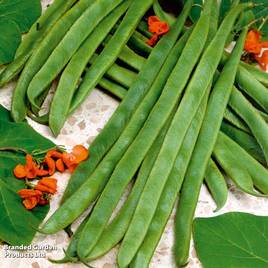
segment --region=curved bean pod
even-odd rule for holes
[[[235,88],[233,88],[229,103],[231,106],[240,117],[245,121],[262,149],[263,152],[266,160],[266,164],[268,161],[268,142],[267,138],[268,134],[268,126],[263,118],[247,99],[243,96],[241,92]]]
[[[27,95],[29,100],[31,104],[35,106],[35,100],[42,92],[56,77],[61,71],[84,41],[95,28],[101,20],[120,4],[124,0],[105,1],[107,0],[101,0],[97,1],[94,1],[90,7],[80,16],[53,51],[45,63],[34,77],[30,83],[27,91]]]
[[[175,43],[180,31],[181,24],[183,24],[188,14],[186,11],[184,14],[184,19],[178,20],[175,27],[171,29],[171,31],[161,39],[150,55],[145,64],[139,73],[136,79],[129,89],[128,93],[124,99],[120,104],[102,131],[93,142],[90,148],[91,155],[91,159],[80,164],[70,179],[64,194],[63,199],[64,200],[72,195],[75,190],[82,185],[85,180],[85,175],[87,179],[92,173],[97,165],[118,138],[128,123],[132,115],[139,104],[150,89],[169,53]],[[131,11],[135,13],[138,10],[136,5],[143,5],[144,1],[135,1],[134,9]],[[150,3],[146,3],[146,7],[143,7],[142,13],[144,13],[146,9],[150,4]],[[128,27],[128,23],[125,23],[125,27]],[[192,8],[189,3],[188,9]]]
[[[221,131],[227,135],[234,141],[240,145],[244,150],[257,160],[264,165],[266,165],[266,161],[263,153],[262,150],[254,137],[253,137],[249,134],[236,128],[229,124],[224,122],[222,122],[221,129]]]
[[[261,192],[265,194],[268,194],[268,173],[267,169],[263,166],[246,152],[245,150],[234,141],[226,135],[224,133],[220,132],[217,141],[217,145],[218,143],[228,149],[231,155],[235,158],[234,163],[238,163],[239,161],[239,165],[243,168],[241,169],[246,169],[250,175],[256,188]]]
[[[79,87],[73,99],[72,103],[70,107],[70,113],[74,111],[81,103],[85,98],[94,88],[100,79],[106,71],[113,63],[115,61],[121,50],[127,42],[136,27],[144,14],[148,9],[151,5],[153,0],[148,0],[144,1],[134,1],[131,5],[119,26],[115,33],[109,42],[105,47],[97,61],[95,63],[94,68],[90,68],[86,74],[84,79],[82,83]]]
[[[22,73],[21,74],[13,93],[12,100],[11,108],[11,112],[13,119],[17,122],[24,120],[26,113],[27,109],[26,104],[27,97],[26,95],[27,89],[33,77],[39,70],[47,59],[48,57],[69,29],[78,18],[91,4],[92,0],[81,0],[66,13],[54,26],[38,47],[35,50],[33,54],[27,63]]]
[[[228,188],[225,179],[215,163],[212,159],[210,159],[207,166],[205,174],[205,181],[210,192],[217,206],[215,212],[221,209],[225,204],[227,200],[228,194]]]
[[[50,127],[54,135],[58,135],[67,117],[69,112],[69,108],[79,80],[85,68],[91,57],[95,51],[114,25],[127,9],[131,1],[125,1],[111,12],[107,17],[103,19],[95,29],[87,38],[81,46],[74,55],[64,70],[62,74],[56,91],[52,100],[50,111],[49,122]],[[36,95],[36,91],[31,93],[28,89],[28,95],[29,99],[32,103],[35,102]],[[62,102],[66,105],[61,105]]]

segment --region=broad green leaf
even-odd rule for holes
[[[0,209],[1,213],[0,222],[0,239],[12,245],[26,245],[30,244],[36,232],[35,230],[39,225],[42,220],[48,212],[48,206],[40,207],[35,208],[33,211],[28,211],[22,206],[20,197],[6,184],[0,180]]]
[[[20,163],[25,163],[25,157],[22,153],[18,153],[6,151],[0,151],[0,239],[12,245],[29,244],[32,240],[36,232],[35,230],[42,221],[48,212],[49,206],[39,206],[30,211],[26,210],[21,203],[21,199],[16,192],[20,189],[25,188],[24,182],[15,178],[13,174],[13,170],[16,165]],[[30,152],[36,149],[44,150],[53,147],[54,145],[51,141],[46,139],[35,131],[26,123],[16,123],[12,122],[8,111],[1,106],[0,107],[0,148],[7,147],[19,147]]]
[[[0,65],[5,64],[10,62],[14,59],[15,53],[21,41],[21,33],[27,32],[35,21],[36,21],[41,14],[41,5],[40,0],[0,0],[0,56]]]
[[[11,20],[1,19],[1,15],[0,18],[0,34],[1,32],[0,39],[0,64],[4,64],[9,62],[12,61],[15,55],[16,50],[19,45],[21,41],[21,37],[20,30],[18,26],[15,22]]]
[[[27,32],[35,21],[36,21],[41,14],[41,5],[40,0],[0,0],[0,19],[4,19],[8,20],[13,21],[17,24],[20,30],[20,32]],[[2,36],[2,31],[1,34]]]
[[[231,212],[216,217],[208,218],[198,218],[194,220],[193,229],[194,242],[197,254],[204,268],[263,268],[268,267],[268,217],[258,216],[246,213],[236,212]]]

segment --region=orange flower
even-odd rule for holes
[[[21,164],[18,164],[14,169],[14,171],[13,172],[15,177],[19,179],[22,179],[26,177],[27,173],[25,168],[26,167]]]
[[[37,176],[41,177],[49,175],[49,171],[47,170],[42,169],[38,169],[37,172]]]
[[[160,20],[157,16],[150,16],[148,19],[148,28],[151,33],[155,33],[154,34],[146,43],[151,46],[154,46],[157,42],[159,38],[159,36],[163,35],[169,31],[169,26],[167,22],[161,21]]]
[[[246,38],[244,47],[245,51],[249,52],[250,53],[258,54],[260,53],[262,48],[261,39],[261,35],[259,31],[255,29],[252,30],[251,30],[247,33],[247,37]]]
[[[58,159],[62,157],[62,153],[57,151],[58,150],[52,149],[54,150],[49,150],[46,155],[48,157],[54,158]]]
[[[65,167],[62,159],[57,159],[56,164],[56,169],[60,172],[64,172],[65,171]]]
[[[29,179],[33,179],[36,178],[37,174],[38,168],[36,164],[33,159],[33,157],[29,154],[27,154],[26,157],[26,163],[25,168],[27,173],[26,177]]]
[[[82,145],[77,145],[75,146],[74,146],[72,150],[72,154],[76,157],[76,162],[79,163],[87,159],[89,155],[89,152],[87,148],[86,148]]]
[[[53,178],[41,178],[43,179],[39,180],[37,184],[34,188],[35,190],[39,190],[39,191],[52,194],[56,193],[57,189],[57,180]]]
[[[151,47],[155,46],[155,45],[157,42],[159,38],[157,34],[155,34],[146,42],[149,46],[153,46]]]
[[[52,160],[54,159],[48,156],[46,156],[44,160],[44,164],[47,165],[48,169],[48,173],[49,175],[53,175],[55,173],[56,169],[56,165],[54,160]]]
[[[64,164],[66,165],[68,169],[71,173],[74,172],[75,168],[78,166],[78,162],[76,156],[71,153],[64,152],[62,155],[63,155],[62,159]]]
[[[26,189],[21,189],[23,190],[19,190],[18,193],[22,199],[25,199],[22,202],[26,209],[29,210],[33,209],[38,203],[42,196],[42,192],[38,191],[40,190]]]

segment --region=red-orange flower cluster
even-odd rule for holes
[[[63,172],[68,169],[72,173],[79,164],[79,163],[87,159],[89,155],[88,150],[84,146],[80,145],[76,145],[70,153],[66,152],[61,152],[55,149],[48,150],[43,160],[39,165],[35,160],[32,155],[26,154],[26,165],[18,164],[14,169],[14,174],[16,178],[21,179],[33,180],[34,179],[39,179],[36,185],[31,187],[31,189],[23,189],[17,192],[23,200],[23,204],[25,208],[30,210],[34,208],[35,206],[48,204],[51,195],[55,194],[57,190],[57,180],[53,178],[47,178],[47,176],[52,176],[56,171]]]
[[[159,39],[159,37],[165,34],[169,31],[169,26],[167,22],[161,21],[160,20],[157,16],[150,16],[148,19],[148,28],[150,32],[154,34],[146,43],[151,46],[153,46],[156,44]]]
[[[268,63],[268,51],[266,50],[262,52],[262,49],[267,49],[268,47],[268,42],[262,42],[261,40],[261,36],[262,38],[260,31],[253,29],[254,30],[250,30],[247,34],[246,40],[244,46],[244,50],[252,55],[254,58],[258,63],[262,69],[266,71]]]

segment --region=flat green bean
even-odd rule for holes
[[[27,108],[27,98],[26,94],[29,84],[34,76],[39,70],[45,62],[51,53],[69,29],[73,24],[79,17],[91,4],[92,0],[81,0],[74,6],[56,23],[43,40],[39,46],[35,49],[33,54],[27,63],[24,69],[21,74],[13,93],[12,100],[11,108],[11,112],[13,119],[17,122],[24,120],[26,114]]]
[[[221,131],[225,133],[227,135],[233,140],[237,143],[254,158],[264,165],[266,165],[266,163],[264,155],[262,151],[262,150],[254,137],[253,137],[249,134],[236,128],[229,124],[224,122],[222,122],[221,129]]]
[[[103,18],[107,15],[124,0],[116,0],[112,1],[102,0],[94,1],[90,6],[76,21],[57,46],[53,51],[45,63],[38,72],[33,78],[29,85],[27,92],[28,98],[32,105],[35,105],[34,101],[42,92],[56,77],[62,70],[81,45]]]
[[[159,152],[170,123],[175,111],[174,111],[154,142],[147,154],[141,166],[137,179],[131,192],[127,200],[122,207],[117,215],[110,224],[106,227],[96,245],[91,252],[87,258],[88,260],[92,260],[97,258],[103,255],[107,252],[113,247],[121,241],[125,234],[137,205],[138,201],[146,183],[148,177],[156,159]]]
[[[225,204],[227,200],[228,194],[228,188],[225,179],[220,171],[217,166],[213,159],[209,159],[205,174],[205,181],[210,192],[212,196],[216,203],[217,207],[215,211],[215,212],[221,209]]]
[[[203,119],[205,112],[207,103],[208,95],[211,85],[206,89],[207,92],[186,134],[182,145],[178,153],[172,169],[170,173],[166,184],[162,193],[155,212],[145,237],[130,266],[134,268],[144,268],[149,266],[149,262],[160,239],[163,231],[174,206],[177,197],[183,181],[184,176],[194,148]]]
[[[109,80],[104,77],[100,80],[99,84],[102,88],[113,94],[115,96],[122,100],[126,95],[127,94],[127,90],[123,87]]]
[[[146,41],[149,39],[144,38],[143,35],[135,31],[128,41],[128,45],[135,51],[136,51],[140,54],[145,56],[145,57],[149,55],[151,53],[152,49],[153,48],[146,44]]]
[[[85,98],[94,88],[100,79],[106,71],[113,63],[115,61],[121,50],[125,45],[132,34],[137,25],[144,14],[151,5],[153,0],[148,0],[144,1],[138,0],[140,1],[134,1],[131,5],[119,26],[115,33],[109,42],[101,53],[94,65],[94,68],[90,68],[86,74],[84,79],[82,83],[79,87],[73,99],[72,103],[70,107],[70,113],[74,111],[81,103]]]
[[[251,104],[242,94],[240,91],[235,88],[233,88],[229,103],[231,106],[240,117],[245,121],[262,149],[263,152],[267,163],[268,159],[268,142],[267,138],[268,132],[268,126],[263,118],[258,112]]]
[[[160,20],[168,22],[169,25],[172,25],[174,23],[175,19],[175,17],[168,13],[164,11],[159,3],[159,2],[160,1],[156,0],[154,2],[153,8],[154,12],[160,19]]]
[[[224,133],[220,132],[219,137],[218,135],[217,143],[219,147],[224,146],[223,148],[227,148],[230,153],[235,159],[232,164],[234,167],[238,161],[242,169],[246,169],[250,175],[256,188],[260,190],[263,194],[268,194],[268,173],[267,169],[252,157],[238,144],[226,135]]]
[[[136,79],[129,89],[128,93],[124,99],[120,104],[102,131],[93,142],[90,148],[91,156],[90,160],[88,160],[80,164],[72,176],[65,191],[63,198],[63,201],[73,194],[74,191],[79,188],[82,184],[92,173],[97,165],[118,138],[126,126],[135,110],[147,93],[157,76],[166,58],[176,41],[180,28],[180,23],[184,24],[183,20],[178,20],[176,27],[173,27],[170,32],[161,39],[152,52],[139,73]],[[138,8],[136,5],[143,5],[144,1],[135,1],[133,12],[135,13]],[[146,7],[143,7],[143,13],[151,2],[146,4]],[[128,23],[124,25],[128,28]],[[189,5],[187,9],[191,9]],[[131,17],[134,13],[130,13]]]
[[[191,235],[191,228],[195,210],[198,201],[198,197],[205,173],[207,165],[213,149],[229,97],[231,93],[236,73],[242,52],[247,31],[243,31],[239,38],[231,57],[224,67],[222,72],[213,89],[210,97],[207,110],[193,154],[186,174],[176,215],[175,228],[175,245],[174,247],[176,264],[180,267],[187,263],[189,251]],[[207,49],[204,53],[197,68],[189,87],[195,90],[192,92],[187,90],[181,104],[181,115],[178,122],[183,122],[188,119],[189,113],[193,112],[193,105],[197,105],[200,97],[197,88],[201,94],[203,86],[200,87],[202,76],[207,80],[212,79],[224,51],[224,46],[231,31],[235,21],[238,16],[248,5],[241,4],[234,8],[227,14],[215,36]],[[197,85],[193,86],[195,77]],[[211,76],[204,75],[204,71]],[[186,98],[188,93],[190,97]],[[199,68],[203,68],[198,72]]]
[[[67,117],[69,112],[69,108],[79,80],[85,68],[91,57],[100,44],[104,39],[114,25],[126,10],[131,2],[129,1],[125,1],[111,12],[107,17],[103,19],[95,29],[87,38],[81,46],[74,55],[64,70],[62,74],[57,88],[51,103],[50,111],[49,124],[52,131],[54,135],[58,135]],[[32,97],[30,91],[28,91],[28,96],[31,102],[35,102],[36,92]]]
[[[114,167],[121,158],[127,148],[136,136],[143,124],[162,91],[165,82],[176,62],[177,58],[175,55],[175,62],[173,64],[174,58],[168,57],[168,61],[173,63],[168,65],[164,65],[154,82],[153,86],[149,85],[150,89],[144,100],[140,104],[127,125],[124,131],[110,151],[105,157],[104,161],[100,162],[98,167],[87,179],[78,189],[53,215],[47,222],[42,229],[43,232],[52,233],[57,231],[71,223],[80,215],[97,196],[104,187]],[[161,43],[159,43],[160,51],[164,48],[169,48],[171,49],[177,38],[184,23],[189,11],[190,11],[191,3],[186,5],[187,7],[187,13],[178,20],[178,27],[174,28],[174,30],[169,32],[170,34],[162,38]],[[94,244],[87,243],[83,250],[86,251],[90,251]],[[95,241],[99,238],[100,232],[94,236],[93,241]],[[181,49],[179,45],[173,51],[179,53]],[[110,139],[114,133],[113,131],[108,133]],[[151,58],[151,63],[157,59],[155,58]],[[150,57],[147,61],[145,67],[150,61]],[[159,53],[157,53],[158,62],[159,60]],[[137,85],[142,86],[138,82]],[[125,99],[130,95],[128,94]]]

